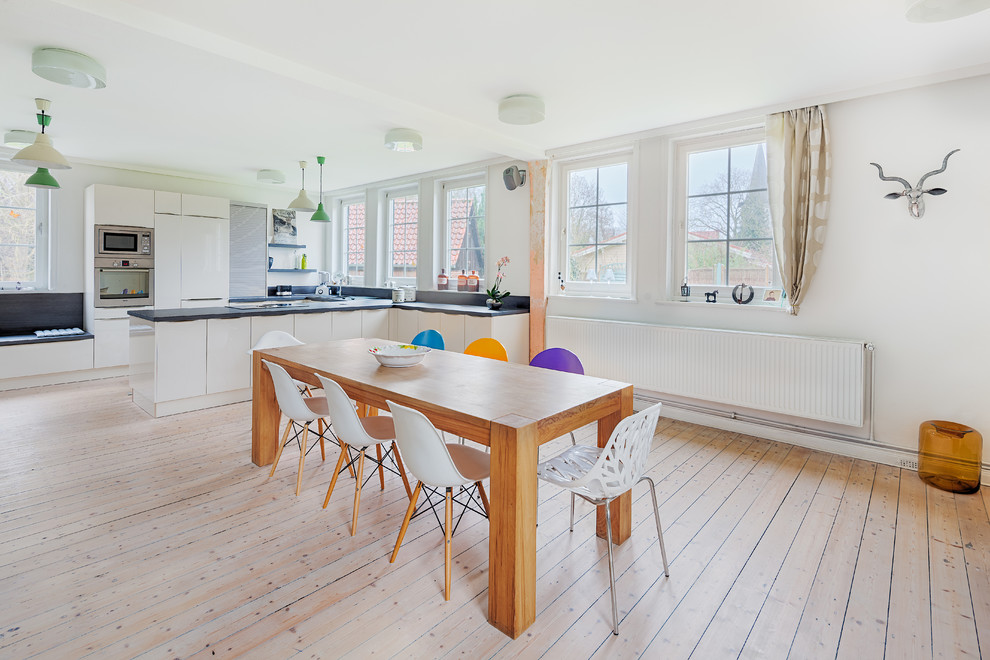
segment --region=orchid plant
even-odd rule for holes
[[[504,276],[502,271],[503,267],[509,264],[510,260],[507,255],[497,261],[497,273],[494,279],[493,285],[486,292],[490,299],[497,303],[501,303],[503,299],[511,294],[507,291],[503,292],[499,290],[502,280]]]

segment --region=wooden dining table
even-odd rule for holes
[[[633,413],[631,384],[439,350],[431,351],[420,364],[405,368],[385,368],[367,350],[394,342],[368,337],[255,351],[253,355],[252,461],[260,467],[272,463],[277,449],[280,414],[270,373],[263,367],[262,358],[283,366],[293,378],[319,386],[314,373],[335,380],[356,402],[387,411],[388,400],[422,411],[436,427],[491,448],[489,567],[489,623],[516,639],[534,622],[536,614],[536,567],[537,471],[538,446],[596,421],[598,446],[605,446],[617,422]],[[620,543],[629,538],[631,527],[631,497],[628,493],[611,503],[613,542]],[[605,510],[598,507],[597,535],[605,537]]]

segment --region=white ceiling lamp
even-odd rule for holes
[[[528,125],[538,123],[544,120],[546,116],[545,102],[537,96],[525,94],[519,94],[506,97],[499,102],[498,111],[499,120],[505,123],[519,125]]]
[[[32,71],[36,74],[45,79],[56,83],[80,88],[99,89],[106,87],[106,69],[90,57],[80,53],[58,48],[48,48],[44,47],[35,49],[32,56]]]
[[[397,128],[387,131],[385,138],[385,147],[396,152],[408,152],[419,151],[423,148],[423,143],[421,134],[414,130],[405,128]]]
[[[258,182],[262,183],[279,184],[283,184],[286,179],[284,173],[278,170],[268,169],[263,169],[258,171],[256,178]]]
[[[307,166],[307,161],[300,161],[299,164],[302,171],[302,187],[297,198],[292,201],[287,208],[303,211],[316,211],[317,207],[307,196],[305,188],[305,170]]]
[[[908,21],[922,23],[940,22],[970,15],[990,8],[990,0],[906,0],[906,17]]]
[[[4,133],[4,146],[10,148],[20,150],[34,143],[37,133],[30,131],[16,129]]]

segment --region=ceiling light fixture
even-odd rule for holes
[[[58,48],[44,48],[36,48],[32,55],[32,71],[44,79],[60,84],[81,88],[100,89],[106,87],[106,69],[90,57],[80,53]]]
[[[33,131],[15,129],[5,133],[4,138],[4,146],[10,148],[19,150],[24,148],[33,144],[37,134]]]
[[[405,128],[396,128],[388,131],[385,136],[385,147],[396,152],[406,152],[421,151],[423,144],[421,134],[414,130]]]
[[[65,158],[53,147],[51,139],[45,133],[45,129],[51,122],[52,116],[46,113],[50,109],[51,103],[48,99],[35,99],[38,112],[36,116],[42,132],[36,134],[33,144],[21,149],[11,158],[12,162],[31,167],[38,168],[35,174],[28,178],[24,185],[31,187],[55,189],[59,188],[59,184],[49,172],[50,169],[70,169],[71,167]]]
[[[906,19],[911,22],[924,23],[939,22],[971,15],[990,8],[990,0],[906,0]]]
[[[528,125],[538,123],[544,120],[546,116],[545,102],[539,97],[526,94],[518,94],[503,98],[498,104],[498,119],[504,123],[519,125]]]
[[[311,217],[311,221],[318,222],[330,222],[331,220],[324,208],[323,199],[323,166],[325,162],[325,156],[318,156],[317,160],[320,167],[320,194],[318,207],[316,211]]]
[[[267,169],[263,169],[258,171],[256,178],[258,182],[264,183],[279,184],[285,183],[285,174],[279,170]]]
[[[302,171],[302,187],[297,198],[292,201],[287,208],[303,211],[315,211],[317,207],[307,196],[305,188],[305,170],[307,166],[307,161],[300,161],[299,164]]]

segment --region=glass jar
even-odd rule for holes
[[[981,478],[982,444],[982,435],[976,430],[954,422],[935,420],[929,420],[921,423],[919,430],[919,476],[927,483],[944,490],[961,493],[973,493],[979,491]]]

